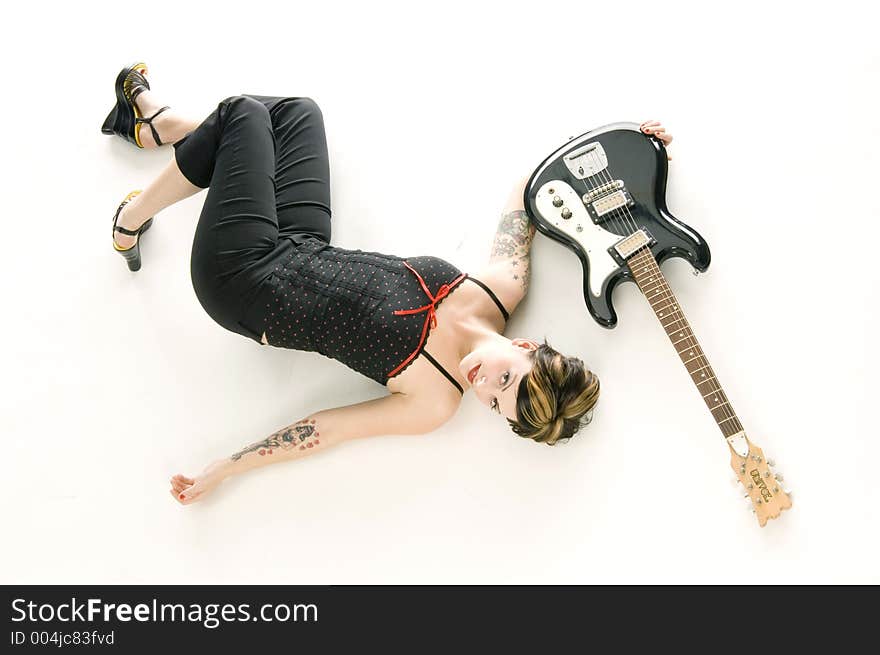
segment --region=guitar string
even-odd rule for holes
[[[612,224],[616,232],[618,232],[622,237],[626,235],[627,228],[623,222],[619,223],[612,221]],[[588,192],[594,192],[600,185],[591,188],[585,176],[581,181]],[[591,160],[596,159],[592,162],[597,169],[599,161],[594,151],[586,154]],[[589,177],[593,177],[591,174]]]
[[[680,328],[688,334],[681,340],[686,342],[688,348],[695,349],[698,354],[693,360],[703,364],[694,371],[708,368],[713,375],[702,382],[696,382],[693,377],[694,373],[689,370],[686,363],[685,367],[702,396],[705,403],[705,398],[711,394],[720,394],[723,402],[717,404],[713,407],[709,407],[711,413],[715,410],[720,409],[723,419],[718,419],[712,414],[724,434],[726,426],[722,427],[721,421],[726,422],[731,419],[735,419],[738,424],[738,419],[732,409],[727,398],[719,384],[710,365],[680,307],[680,304],[663,277],[658,264],[651,254],[650,247],[643,247],[638,250],[630,257],[630,261],[636,262],[639,257],[639,251],[643,251],[644,261],[636,263],[639,266],[643,266],[647,271],[649,266],[656,269],[656,274],[652,269],[651,271],[657,279],[657,283],[651,291],[656,291],[653,296],[648,296],[647,292],[643,289],[643,294],[652,306],[651,298],[660,296],[660,301],[667,300],[667,308],[671,306],[674,308],[672,314],[673,318],[677,312],[680,317],[666,324],[661,323],[665,330],[671,324],[677,322],[682,322],[685,324]],[[601,182],[594,187],[591,188],[585,177],[581,179],[586,187],[590,192],[614,181],[606,167],[599,172],[600,177],[604,172],[605,182]],[[629,211],[627,206],[623,205],[624,210],[629,218],[629,222],[633,229],[633,233],[639,229],[635,219]],[[704,395],[700,385],[707,382],[714,387],[710,392]],[[595,162],[597,169],[601,163],[596,156]],[[680,356],[682,356],[674,342],[673,347]],[[658,316],[659,320],[663,316]],[[667,331],[667,336],[671,336]],[[613,212],[617,212],[616,208]],[[623,234],[624,237],[628,235]],[[717,402],[717,395],[715,399]]]
[[[718,381],[683,312],[671,289],[666,282],[659,268],[659,262],[653,257],[649,245],[638,250],[644,250],[643,260],[637,264],[647,269],[646,263],[652,269],[656,267],[655,277],[659,280],[652,291],[660,290],[652,297],[667,301],[666,307],[674,307],[672,316],[678,313],[679,317],[667,324],[662,324],[665,332],[669,325],[677,322],[684,323],[680,328],[688,335],[682,339],[686,344],[687,348],[695,350],[698,354],[694,359],[700,366],[694,369],[694,373],[685,367],[705,401],[707,397],[714,394],[714,399],[718,398],[720,393],[721,402],[710,408],[710,412],[715,419],[714,410],[720,409],[723,418],[715,420],[722,432],[726,436],[727,423],[732,420],[739,425],[739,421]],[[694,380],[695,371],[708,369],[712,376],[701,382]],[[599,173],[600,178],[604,175],[605,179],[604,185],[614,182],[606,165]],[[633,228],[633,233],[638,230],[637,224],[628,207],[623,205],[623,209],[626,213]],[[712,387],[709,393],[704,395],[700,385],[707,383]],[[638,251],[630,258],[634,263],[641,256]],[[596,156],[595,163],[597,169],[601,163]],[[644,290],[643,292],[650,305],[651,299]],[[673,343],[673,347],[681,358],[677,345]],[[734,424],[732,435],[737,431]],[[668,331],[666,336],[671,336]],[[603,186],[599,184],[596,188]],[[658,315],[658,319],[663,318]]]
[[[638,256],[633,256],[633,262],[638,266],[649,268],[655,275],[659,281],[658,285],[661,290],[656,296],[663,295],[668,301],[668,306],[672,305],[677,308],[673,311],[681,314],[681,318],[671,322],[683,321],[684,325],[681,329],[687,331],[687,335],[686,339],[691,342],[688,347],[695,349],[698,354],[693,360],[702,365],[693,371],[707,368],[712,375],[704,381],[699,383],[695,383],[702,396],[703,391],[699,385],[707,382],[714,387],[711,392],[713,394],[720,394],[724,401],[710,408],[710,412],[719,408],[723,416],[720,419],[716,418],[720,428],[725,436],[730,436],[738,430],[734,429],[730,434],[727,434],[727,427],[726,423],[733,419],[738,425],[739,421],[720,385],[714,372],[696,338],[686,318],[681,310],[680,305],[663,277],[655,260],[647,248],[643,248]],[[694,373],[692,374],[685,363],[685,367],[693,379]],[[677,350],[673,342],[673,347]],[[736,424],[732,427],[736,428]]]
[[[644,261],[640,265],[647,263],[651,266],[653,273],[653,268],[656,268],[655,276],[659,280],[653,291],[659,288],[659,292],[655,293],[653,297],[661,296],[661,300],[667,300],[667,307],[673,306],[673,318],[677,312],[680,317],[664,325],[661,320],[664,330],[674,323],[678,322],[683,324],[679,329],[685,330],[687,335],[682,341],[686,342],[687,347],[694,349],[698,352],[697,357],[693,360],[702,365],[694,369],[695,371],[708,368],[711,373],[711,377],[702,382],[697,383],[686,364],[685,367],[688,371],[704,400],[711,394],[719,394],[723,401],[710,408],[710,413],[714,410],[720,408],[723,418],[716,420],[724,435],[726,426],[722,424],[722,420],[725,424],[732,419],[737,424],[739,424],[739,420],[732,408],[727,397],[720,385],[714,372],[696,338],[683,312],[680,308],[680,304],[674,296],[674,294],[660,271],[659,264],[651,253],[650,245],[638,250],[644,250]],[[703,395],[703,391],[699,386],[707,381],[713,387],[710,393]],[[601,172],[606,176],[606,183],[611,181],[610,172],[606,166]],[[635,223],[635,219],[630,212],[628,206],[623,205],[623,209],[630,217],[633,223]],[[637,251],[630,259],[635,261],[639,256]],[[677,353],[681,356],[681,354],[673,341],[673,346]],[[650,304],[652,299],[643,291]],[[663,318],[658,315],[658,319]]]
[[[616,217],[620,219],[624,228],[621,232],[621,236],[626,237],[636,232],[638,228],[634,220],[631,221],[631,225],[627,223],[625,215],[619,212],[619,208],[615,208],[611,213]],[[598,188],[613,181],[607,177],[607,165],[601,169],[598,174],[601,179],[603,172],[605,175],[606,181],[596,186]],[[595,158],[594,164],[596,169],[601,166],[601,162],[596,154],[594,152],[590,154]]]

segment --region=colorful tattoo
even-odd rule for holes
[[[536,231],[535,227],[524,210],[516,210],[503,214],[496,233],[490,257],[490,262],[500,259],[509,261],[511,265],[511,274],[514,280],[518,280],[522,287],[524,294],[527,290],[530,277],[530,253],[531,243]]]
[[[320,444],[318,429],[314,419],[305,419],[284,428],[264,439],[254,443],[235,453],[231,456],[231,460],[236,461],[240,459],[249,452],[258,452],[261,456],[272,455],[278,450],[288,450],[292,448],[297,448],[304,450]]]

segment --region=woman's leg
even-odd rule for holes
[[[160,175],[139,194],[126,204],[119,216],[117,224],[131,230],[136,230],[147,220],[169,206],[202,190],[199,186],[192,185],[182,173],[173,158]],[[170,109],[157,116],[153,123],[163,144],[176,143],[199,126],[199,122],[181,116]],[[142,116],[152,116],[162,105],[156,101],[154,93],[150,91],[144,91],[136,97],[135,102]],[[120,247],[127,248],[135,244],[137,237],[116,232],[114,238]],[[141,141],[146,148],[156,147],[149,127],[143,126],[140,131]]]
[[[214,112],[192,132],[174,144],[176,161],[181,173],[195,187],[209,188],[194,236],[191,258],[191,277],[196,296],[208,314],[224,328],[260,340],[250,328],[243,329],[240,321],[277,264],[273,258],[279,239],[275,200],[275,140],[268,110],[261,102],[246,96],[235,96],[222,101]]]
[[[139,194],[130,200],[121,211],[117,224],[134,231],[147,220],[169,206],[204,189],[192,185],[181,172],[173,158],[163,171]],[[123,234],[117,231],[114,238],[121,248],[127,248],[133,245],[138,237]]]
[[[173,144],[197,127],[200,122],[183,116],[172,107],[152,119],[152,125],[156,130],[163,145]],[[151,90],[145,90],[136,96],[135,103],[141,115],[145,117],[151,117],[164,106],[156,96],[155,92]],[[142,124],[139,130],[140,140],[145,149],[149,149],[158,147],[154,139],[152,132],[147,124]]]
[[[300,234],[312,235],[329,243],[331,235],[330,179],[329,161],[322,113],[316,102],[309,97],[281,97],[248,95],[263,103],[269,111],[275,140],[275,193],[279,238]]]

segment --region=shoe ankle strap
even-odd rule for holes
[[[140,117],[136,117],[136,123],[143,123],[148,124],[150,128],[154,139],[158,146],[164,145],[160,139],[158,134],[155,128],[152,123],[152,120],[156,118],[160,114],[171,107],[165,106],[160,109],[156,112],[151,117],[147,118]]]

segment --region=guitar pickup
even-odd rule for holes
[[[651,246],[656,243],[652,236],[643,228],[641,228],[634,233],[618,241],[615,245],[608,249],[613,258],[622,264],[640,249],[646,246]]]
[[[622,210],[627,210],[635,204],[632,198],[625,188],[622,188],[612,182],[605,186],[606,189],[617,189],[596,198],[590,194],[585,194],[582,198],[589,214],[594,224],[599,224],[620,216],[611,213]]]

